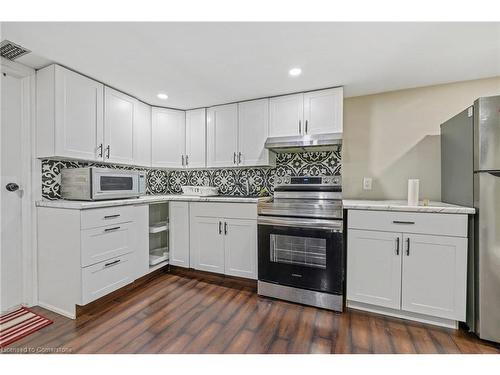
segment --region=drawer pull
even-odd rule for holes
[[[104,229],[104,232],[108,232],[120,229],[120,226],[118,226],[116,227],[108,228]]]
[[[107,263],[105,263],[104,267],[109,267],[118,263],[122,260],[120,259]]]
[[[399,221],[395,220],[394,222],[393,220],[393,224],[415,224],[415,222],[411,221]]]
[[[110,219],[120,217],[120,214],[116,214],[114,215],[108,215],[104,216],[104,219]]]

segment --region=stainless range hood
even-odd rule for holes
[[[265,148],[277,153],[282,152],[305,151],[314,151],[331,150],[339,147],[342,143],[342,133],[327,133],[329,134],[312,135],[292,136],[272,137],[268,137],[265,143]]]

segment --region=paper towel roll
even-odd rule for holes
[[[419,180],[417,179],[409,179],[408,182],[408,206],[418,206],[419,198]]]

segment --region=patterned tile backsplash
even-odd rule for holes
[[[180,170],[118,166],[106,164],[73,161],[47,160],[42,160],[42,198],[50,200],[60,199],[60,169],[90,166],[125,169],[140,170],[147,171],[147,181],[146,188],[147,194],[180,194],[182,185],[191,185],[200,186],[207,185],[219,187],[219,194],[230,195],[247,195],[247,183],[249,189],[248,194],[256,196],[264,187],[272,195],[275,177],[292,176],[298,176],[341,175],[341,152],[340,148],[336,151],[325,151],[294,153],[281,153],[276,155],[276,166],[270,167],[228,168]]]

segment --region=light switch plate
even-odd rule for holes
[[[372,190],[372,178],[370,177],[364,177],[363,180],[363,190]]]

